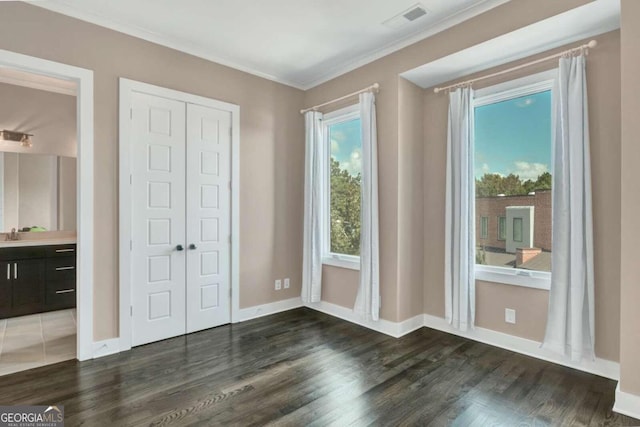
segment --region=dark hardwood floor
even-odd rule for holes
[[[217,328],[136,348],[128,352],[87,362],[65,362],[0,378],[0,404],[64,404],[67,426],[208,425],[280,425],[303,426],[345,425],[521,426],[572,425],[605,426],[640,425],[638,421],[611,412],[616,382],[437,331],[423,328],[400,339],[395,339],[308,309],[299,309],[239,324]]]

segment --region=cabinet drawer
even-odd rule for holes
[[[60,282],[56,284],[48,283],[47,286],[45,296],[45,304],[47,309],[59,309],[75,307],[76,303],[76,295],[75,282]]]
[[[6,247],[0,248],[0,261],[10,261],[24,259],[44,258],[46,249],[42,246],[33,246],[31,247]]]
[[[63,257],[48,258],[46,261],[46,281],[75,280],[76,274],[76,258],[72,256],[65,256]]]
[[[46,246],[46,255],[48,258],[53,257],[64,257],[71,256],[76,257],[76,244],[68,244],[66,245],[54,245]]]

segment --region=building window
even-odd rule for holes
[[[503,241],[507,240],[506,239],[506,217],[504,216],[499,216],[498,219],[498,240]]]
[[[476,218],[479,229],[476,235],[483,241],[476,246],[476,277],[486,280],[509,283],[513,280],[535,283],[534,287],[548,288],[551,268],[551,248],[552,130],[553,126],[552,105],[554,81],[557,69],[475,91],[474,108],[474,151]],[[489,233],[485,217],[498,218],[497,233]]]
[[[489,218],[487,217],[481,217],[480,220],[481,235],[481,239],[487,239],[488,237]]]
[[[357,105],[326,114],[323,121],[326,153],[324,188],[324,226],[323,263],[350,268],[359,268],[360,240],[361,186],[361,156],[362,152],[361,123],[358,106]]]
[[[513,218],[513,240],[516,242],[522,242],[523,240],[523,218]]]

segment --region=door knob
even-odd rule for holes
[[[192,243],[192,244],[189,245],[189,249],[192,250],[198,249],[197,248],[197,246],[196,245]]]
[[[184,249],[184,247],[183,246],[179,244],[179,246],[178,244],[176,248],[177,250],[178,251],[183,251]]]

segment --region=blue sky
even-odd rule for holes
[[[361,145],[361,128],[360,119],[355,119],[349,121],[338,123],[330,127],[330,132],[329,139],[331,143],[331,156],[339,162],[342,169],[346,169],[351,175],[355,176],[361,172],[361,158],[362,154]]]
[[[483,106],[475,108],[475,176],[479,178],[486,173],[497,173],[505,176],[511,173],[519,175],[523,181],[529,179],[535,180],[541,173],[550,171],[551,159],[551,94],[549,90],[540,93],[508,100],[498,103]]]

